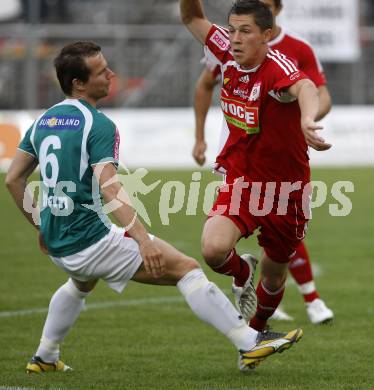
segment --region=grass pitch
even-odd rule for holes
[[[308,321],[302,300],[293,283],[287,287],[283,307],[296,319],[292,323],[272,322],[273,327],[284,331],[301,325],[305,334],[303,340],[288,352],[269,358],[252,375],[243,375],[236,368],[237,353],[229,342],[212,328],[196,319],[178,294],[176,288],[147,286],[131,283],[120,296],[113,292],[102,282],[87,300],[88,309],[83,312],[62,346],[62,359],[74,368],[72,373],[29,376],[25,373],[25,365],[37,347],[51,294],[66,280],[66,276],[38,251],[36,233],[14,206],[2,183],[0,187],[0,256],[1,262],[0,303],[0,388],[57,389],[297,389],[374,389],[373,290],[374,269],[373,242],[374,233],[373,202],[374,196],[373,171],[370,167],[350,169],[314,169],[313,179],[326,182],[329,189],[336,180],[348,180],[354,183],[356,192],[345,194],[352,200],[353,210],[347,217],[330,217],[328,205],[337,202],[329,195],[325,204],[314,211],[308,234],[307,243],[313,263],[318,266],[320,273],[316,281],[321,296],[334,311],[336,318],[332,326],[313,326]],[[200,260],[200,235],[205,217],[201,211],[202,207],[199,203],[197,216],[186,215],[186,203],[177,214],[170,214],[170,225],[163,226],[158,212],[161,187],[169,180],[183,181],[188,191],[192,172],[164,172],[150,172],[144,180],[150,184],[159,178],[163,182],[149,195],[141,198],[146,205],[152,224],[150,231]],[[230,279],[213,273],[204,266],[209,278],[229,292]],[[239,252],[248,251],[258,253],[255,236],[239,243]],[[202,185],[217,179],[208,172],[203,172]]]

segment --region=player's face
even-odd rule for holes
[[[85,91],[86,95],[95,100],[98,100],[108,95],[111,81],[114,76],[114,72],[109,68],[107,62],[101,52],[98,55],[89,57],[85,59],[87,67],[90,69],[90,75],[88,80],[85,84]]]
[[[240,15],[232,14],[229,18],[229,36],[232,53],[236,62],[244,68],[251,68],[258,65],[258,60],[262,58],[263,54],[267,49],[266,45],[270,38],[271,30],[261,31],[260,27],[256,24],[253,15]]]
[[[263,3],[269,7],[273,15],[274,23],[276,17],[280,12],[282,8],[280,5],[280,7],[276,7],[274,1],[275,0],[259,0]]]

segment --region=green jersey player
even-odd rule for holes
[[[69,280],[57,290],[51,300],[39,347],[27,367],[28,373],[37,373],[45,371],[66,371],[72,369],[60,360],[59,346],[81,312],[86,297],[101,278],[117,292],[121,292],[129,280],[160,285],[176,285],[195,314],[229,338],[240,352],[239,366],[243,371],[254,367],[268,356],[288,348],[302,337],[302,331],[297,329],[287,333],[258,332],[248,326],[224,294],[206,278],[197,261],[185,255],[167,243],[147,233],[127,199],[126,194],[116,175],[119,143],[118,133],[112,121],[97,110],[96,105],[99,100],[107,95],[114,74],[109,68],[99,46],[91,42],[77,42],[64,47],[55,60],[56,74],[67,99],[49,109],[37,119],[22,141],[6,177],[6,184],[17,205],[29,221],[38,230],[41,249],[50,256],[53,262],[68,274]],[[33,212],[36,208],[27,189],[27,180],[38,164],[40,165],[42,201],[40,212]],[[111,223],[104,214],[101,197],[120,224],[121,228]]]
[[[118,146],[119,140],[117,128],[111,120],[84,100],[76,99],[67,99],[47,110],[33,125],[27,132],[18,149],[28,153],[39,161],[42,181],[41,233],[47,245],[49,253],[54,256],[64,256],[73,254],[88,247],[102,238],[109,232],[110,224],[109,219],[102,213],[100,208],[88,207],[97,204],[99,194],[93,193],[93,166],[100,163],[111,162],[118,165]]]

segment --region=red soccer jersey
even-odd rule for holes
[[[237,177],[244,176],[248,182],[309,182],[310,178],[309,160],[307,150],[307,146],[300,126],[300,109],[297,101],[289,96],[285,91],[300,79],[308,77],[298,69],[295,64],[282,53],[270,49],[264,61],[256,68],[249,70],[242,69],[235,61],[230,51],[230,45],[227,32],[223,28],[213,25],[206,39],[206,55],[213,61],[220,65],[222,72],[221,104],[229,132],[227,140],[216,161],[218,168],[224,168],[229,176]]]
[[[314,52],[310,44],[301,38],[290,32],[287,32],[283,29],[281,29],[281,33],[273,40],[269,42],[269,45],[272,50],[278,50],[286,55],[295,63],[297,67],[307,75],[315,84],[318,87],[326,84],[326,80],[322,66]]]

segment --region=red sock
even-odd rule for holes
[[[305,302],[310,302],[319,297],[319,295],[315,287],[311,265],[308,253],[306,247],[302,241],[298,247],[297,247],[295,255],[291,259],[289,263],[289,270],[298,286],[303,296]]]
[[[284,284],[281,288],[274,292],[267,290],[264,286],[261,279],[256,290],[258,302],[257,308],[256,312],[254,316],[250,321],[250,326],[258,331],[261,331],[265,329],[268,318],[272,315],[278,306],[282,299],[284,292],[285,288]]]
[[[222,274],[233,276],[235,279],[235,285],[241,287],[244,285],[248,278],[250,272],[248,264],[236,253],[235,249],[233,249],[228,256],[224,264],[220,266],[212,268],[215,272]]]

